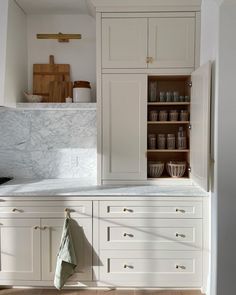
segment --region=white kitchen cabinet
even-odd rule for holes
[[[24,281],[29,280],[41,280],[41,263],[40,232],[39,228],[40,226],[40,219],[0,219],[0,256],[1,254],[0,263],[0,281],[9,280],[14,281],[20,280]]]
[[[103,179],[106,180],[138,180],[142,180],[146,178],[146,158],[145,154],[146,148],[146,119],[147,115],[146,110],[147,84],[147,79],[146,75],[114,74],[103,75],[103,81],[102,90],[103,94],[102,109],[103,122],[102,129],[102,135],[103,149],[102,153],[103,163]]]
[[[113,18],[115,19],[104,19],[102,23],[102,32],[103,30],[102,39],[102,59],[104,68],[143,68],[147,67],[146,59],[147,55],[147,19],[137,18],[131,18],[119,19]]]
[[[20,101],[23,95],[23,91],[27,90],[28,86],[27,75],[27,22],[25,14],[21,8],[12,0],[2,0],[0,3],[0,34],[1,38],[0,49],[0,106],[15,107],[16,103]]]
[[[142,74],[103,74],[102,79],[102,174],[102,183],[111,183],[115,181],[123,182],[132,181],[151,181],[156,179],[147,174],[148,163],[159,161],[166,163],[169,161],[182,161],[186,162],[186,169],[184,177],[191,179],[200,185],[203,189],[208,190],[210,141],[210,96],[211,64],[207,63],[198,69],[189,76],[148,75]],[[148,134],[176,134],[181,126],[186,134],[187,144],[185,149],[179,150],[176,148],[172,150],[162,149],[151,149],[147,144]],[[149,89],[152,82],[157,82],[157,97],[160,91],[178,91],[181,95],[191,97],[191,102],[174,102],[170,103],[162,102],[150,102],[150,89],[147,94],[147,84]],[[162,110],[169,112],[175,108],[179,112],[184,109],[190,113],[190,120],[185,122],[178,121],[154,122],[148,120],[151,111],[155,109],[158,113]],[[170,177],[165,170],[162,177]]]
[[[195,60],[195,18],[186,17],[180,18],[171,17],[161,18],[149,18],[149,51],[148,56],[152,59],[148,66],[151,68],[193,68]]]
[[[80,219],[72,219],[72,234],[73,242],[78,262],[78,266],[74,275],[70,279],[70,281],[75,282],[83,282],[92,280],[92,219],[82,218]],[[60,244],[62,232],[64,221],[64,219],[42,219],[41,224],[43,229],[42,232],[42,251],[44,254],[42,258],[42,280],[48,281],[52,281],[54,278],[57,256]]]
[[[102,68],[107,69],[117,69],[121,68],[126,69],[137,68],[141,69],[150,68],[157,68],[161,69],[170,68],[195,68],[195,57],[196,23],[195,14],[173,14],[169,15],[159,13],[157,17],[145,17],[141,14],[139,18],[131,17],[103,18],[102,21]]]

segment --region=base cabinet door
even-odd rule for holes
[[[147,89],[147,76],[142,74],[108,74],[103,76],[103,85],[102,89],[103,93],[102,112],[103,120],[102,135],[103,139],[102,146],[103,167],[102,180],[145,180],[147,176],[146,173],[146,139],[145,141],[147,130],[146,123],[147,109],[146,111]]]
[[[72,232],[73,242],[76,253],[78,264],[76,272],[70,279],[70,281],[75,282],[84,282],[92,280],[92,220],[85,218],[83,219],[72,219]],[[49,281],[54,280],[54,276],[56,264],[57,256],[60,244],[62,232],[64,221],[64,219],[42,219],[41,223],[43,228],[42,235],[42,280]]]
[[[3,281],[13,282],[17,280],[41,280],[41,266],[40,259],[41,261],[40,240],[40,219],[0,219],[0,247],[1,251],[0,264],[0,282]]]

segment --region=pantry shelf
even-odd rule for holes
[[[148,102],[148,105],[151,106],[186,106],[190,105],[190,102]]]
[[[149,150],[151,149],[147,150],[148,153],[188,153],[189,151],[189,149],[180,150],[176,149],[175,150],[161,149]]]
[[[148,121],[148,124],[152,125],[159,124],[161,125],[166,124],[170,125],[179,124],[190,124],[190,122],[188,121]]]

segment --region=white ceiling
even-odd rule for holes
[[[85,14],[94,15],[93,7],[90,1],[91,0],[15,0],[22,9],[28,14]]]

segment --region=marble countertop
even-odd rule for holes
[[[76,179],[48,179],[36,180],[24,179],[22,180],[13,180],[5,184],[0,186],[0,197],[50,197],[71,196],[69,197],[78,196],[88,197],[105,196],[103,197],[112,196],[135,196],[164,197],[168,196],[172,197],[176,197],[180,196],[185,197],[203,197],[208,196],[208,193],[203,190],[199,187],[189,182],[189,184],[181,184],[174,183],[170,185],[140,185],[124,186],[126,185],[118,186],[103,186],[87,185]]]

